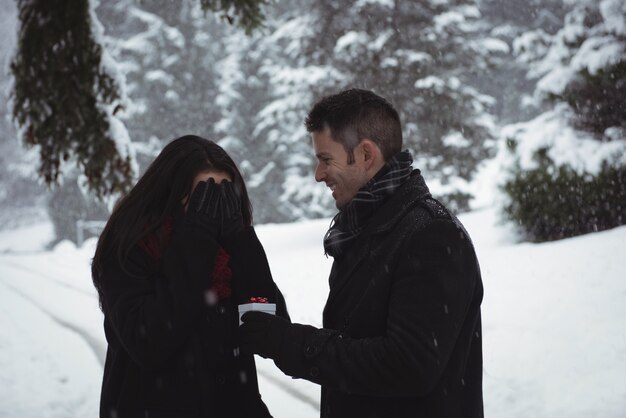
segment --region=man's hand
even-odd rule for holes
[[[284,338],[291,324],[286,320],[280,317],[262,312],[251,311],[245,313],[242,317],[243,324],[239,328],[239,346],[242,352],[250,354],[257,354],[265,358],[271,358],[277,361],[283,348]]]

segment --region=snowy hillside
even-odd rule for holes
[[[486,416],[499,418],[526,417],[611,418],[626,417],[626,326],[626,262],[622,246],[626,240],[626,227],[552,243],[540,244],[515,244],[506,228],[496,225],[494,210],[486,209],[461,216],[474,241],[481,263],[485,288],[483,307],[484,346],[484,383]],[[96,415],[104,354],[106,349],[102,329],[102,319],[89,275],[89,261],[94,249],[94,241],[89,241],[80,249],[65,241],[50,251],[42,251],[43,245],[51,236],[51,227],[46,224],[22,230],[0,232],[0,417],[83,417]],[[319,325],[327,291],[327,276],[332,260],[324,257],[321,240],[329,219],[291,224],[264,225],[257,228],[268,254],[275,278],[285,295],[294,321]],[[270,362],[260,359],[259,366],[261,393],[276,417],[317,417],[318,387],[307,382],[284,377]]]

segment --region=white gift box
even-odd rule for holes
[[[270,314],[275,315],[276,309],[276,304],[272,303],[247,303],[238,305],[239,319],[239,325],[243,324],[241,318],[244,313],[251,311],[257,311],[264,312]]]

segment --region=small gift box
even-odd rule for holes
[[[251,311],[259,311],[274,315],[276,311],[276,304],[272,303],[268,303],[267,298],[261,297],[251,297],[248,303],[238,305],[239,319],[239,325],[243,324],[241,318],[244,313]]]

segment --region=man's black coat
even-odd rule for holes
[[[323,317],[324,330],[296,324],[290,326],[276,363],[287,374],[322,384],[321,416],[325,418],[406,417],[482,417],[482,362],[480,306],[483,290],[479,267],[473,246],[463,226],[445,207],[431,197],[419,171],[415,170],[411,176],[373,216],[366,227],[341,259],[335,259],[330,276],[330,291]]]

